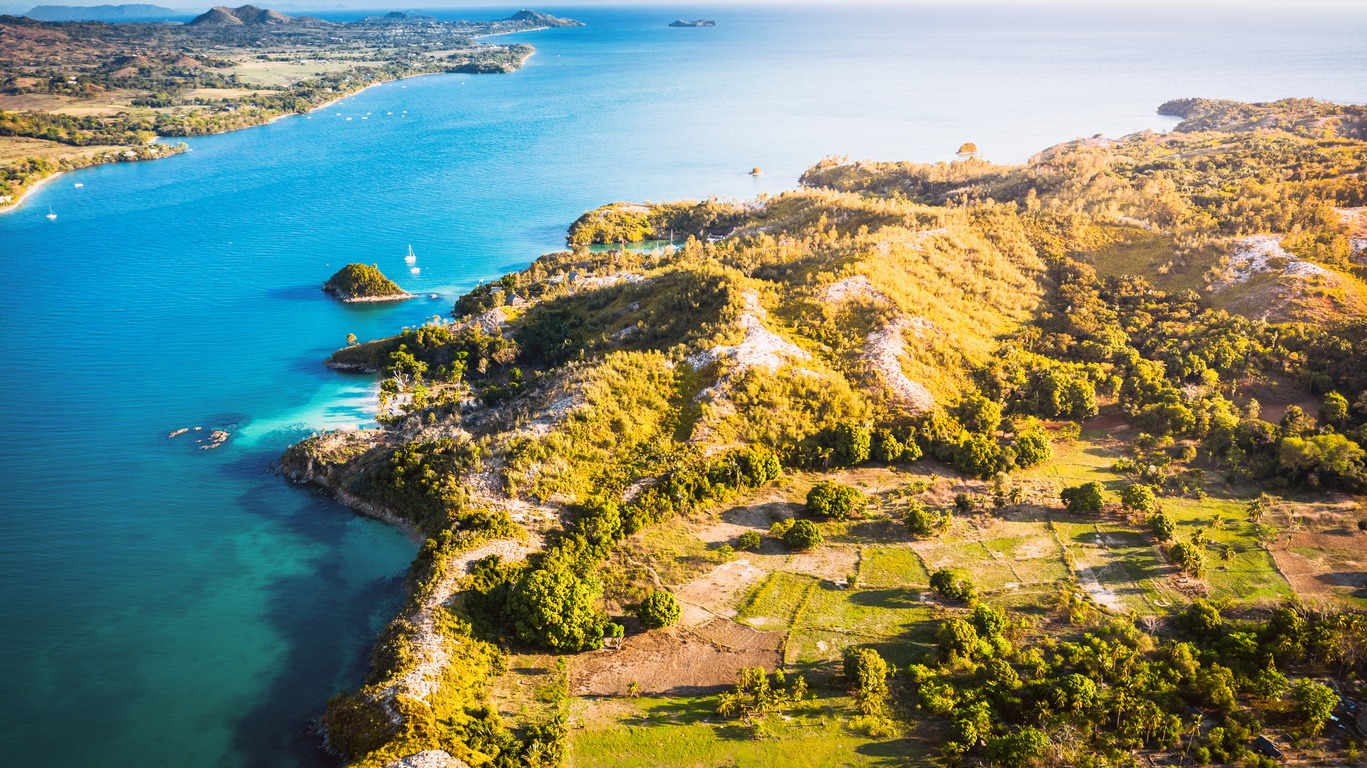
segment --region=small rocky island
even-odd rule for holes
[[[376,265],[348,264],[331,277],[323,286],[324,291],[347,303],[395,301],[406,300],[413,297],[381,272]]]
[[[713,27],[717,26],[715,20],[700,19],[694,20],[684,20],[680,19],[673,22],[668,26],[673,27],[689,28],[704,27]]]

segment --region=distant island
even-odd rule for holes
[[[687,28],[706,27],[713,27],[718,26],[714,20],[702,19],[696,20],[677,20],[668,25],[671,27]]]
[[[145,21],[164,21],[184,18],[192,14],[184,10],[146,4],[121,4],[117,5],[80,6],[48,5],[37,6],[23,15],[38,21],[59,22],[88,21],[115,22]]]
[[[283,13],[252,5],[215,7],[183,24],[112,23],[86,20],[42,21],[39,17],[70,19],[157,20],[169,14],[185,20],[191,13],[149,5],[121,5],[89,9],[41,5],[29,13],[33,18],[0,15],[0,182],[0,213],[18,205],[36,184],[56,173],[96,164],[151,159],[177,153],[185,148],[157,138],[213,134],[257,125],[287,114],[304,114],[375,84],[417,75],[439,73],[495,74],[515,71],[535,50],[526,43],[484,43],[477,38],[556,27],[582,26],[581,22],[525,9],[497,21],[439,20],[430,16],[394,12],[345,23]]]
[[[345,266],[331,277],[323,286],[324,291],[347,303],[399,301],[414,298],[381,272],[376,265],[368,265],[353,263]]]

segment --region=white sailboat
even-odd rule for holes
[[[56,220],[57,216],[49,205],[49,212],[46,216],[47,219],[52,220]]]
[[[411,266],[416,263],[416,256],[410,244],[408,247],[408,252],[405,258],[406,263]]]

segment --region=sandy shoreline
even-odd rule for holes
[[[60,176],[67,171],[59,171],[51,175],[40,180],[25,190],[11,203],[0,208],[0,215],[12,212],[18,209],[26,200],[30,196],[46,185]]]

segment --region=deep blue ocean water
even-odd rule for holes
[[[61,176],[0,222],[0,456],[0,764],[121,768],[331,765],[308,728],[329,697],[360,682],[370,642],[401,600],[401,578],[416,548],[396,532],[270,474],[282,448],[313,430],[368,422],[373,381],[328,373],[319,362],[350,333],[371,339],[448,310],[457,293],[559,246],[564,228],[584,210],[608,201],[769,194],[792,186],[802,169],[827,155],[932,161],[950,158],[960,142],[975,141],[990,160],[1019,161],[1057,140],[1171,126],[1153,107],[1171,97],[1203,95],[1255,100],[1294,95],[1367,102],[1367,4],[1286,3],[987,6],[556,8],[590,25],[518,35],[539,49],[524,70],[503,76],[432,76],[376,87],[310,116],[190,142],[193,152],[169,160],[102,167]],[[375,263],[411,291],[442,295],[389,306],[340,307],[317,289],[332,271],[351,260]],[[216,427],[234,435],[218,450],[199,450],[193,440]],[[719,20],[714,29],[669,29],[668,20],[704,16]],[[484,19],[508,14],[511,7],[440,14]],[[421,273],[409,275],[402,257],[412,243]],[[168,440],[170,430],[197,426],[204,430]]]

